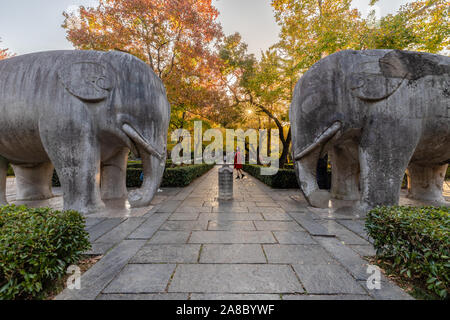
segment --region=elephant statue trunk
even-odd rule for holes
[[[165,157],[157,157],[154,155],[148,153],[140,147],[139,152],[141,156],[143,167],[144,180],[142,185],[140,189],[132,191],[129,195],[129,202],[132,207],[141,207],[148,206],[152,200],[158,189],[162,179],[165,167]]]
[[[317,182],[316,175],[317,164],[319,159],[322,148],[326,143],[338,133],[342,126],[341,122],[336,121],[309,145],[304,148],[299,152],[294,155],[295,163],[295,167],[299,181],[300,181],[301,189],[308,203],[313,206],[323,208],[328,206],[328,202],[330,199],[330,193],[325,190],[320,190]]]

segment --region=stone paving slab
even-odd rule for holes
[[[207,221],[202,220],[200,221],[166,221],[160,228],[160,230],[171,231],[181,231],[202,230],[206,230],[208,225]]]
[[[230,243],[275,243],[276,241],[270,231],[193,231],[188,243],[221,243],[225,244]]]
[[[224,213],[228,212],[235,213],[248,213],[250,208],[237,206],[235,207],[224,206],[220,206],[218,207],[213,207],[212,213],[219,213],[223,212]],[[252,211],[255,212],[261,212],[259,211]],[[250,212],[252,212],[251,210]]]
[[[335,264],[337,263],[321,246],[317,245],[283,245],[276,244],[272,245],[263,245],[264,252],[265,252],[269,263],[278,264],[308,264],[312,265],[325,264]]]
[[[286,213],[286,211],[280,207],[249,207],[248,210],[248,212],[253,213]]]
[[[96,241],[97,239],[107,232],[108,232],[122,223],[125,219],[121,218],[112,218],[110,219],[106,219],[103,221],[93,226],[92,228],[88,229],[91,243],[92,242]]]
[[[161,213],[173,213],[178,207],[181,203],[181,201],[179,200],[167,200],[158,208],[156,212]]]
[[[89,255],[103,255],[112,248],[115,244],[116,243],[109,243],[95,242],[90,245],[92,246],[91,250],[84,252],[84,254]]]
[[[254,221],[257,230],[263,231],[267,230],[272,231],[304,231],[304,230],[299,224],[294,221]]]
[[[193,263],[197,262],[199,256],[200,248],[200,244],[154,244],[152,245],[146,245],[142,248],[138,252],[130,262],[131,263]]]
[[[262,214],[258,213],[215,213],[209,214],[205,213],[201,213],[199,216],[199,220],[214,220],[219,221],[217,220],[223,221],[227,220],[242,221],[247,221],[264,220]]]
[[[298,295],[284,295],[282,296],[282,300],[372,300],[372,298],[368,295],[351,295],[347,294],[331,295],[316,295],[300,294]]]
[[[389,281],[382,281],[380,289],[367,290],[369,294],[373,299],[380,300],[414,300],[414,298],[402,290],[401,288]],[[361,285],[366,287],[366,281],[360,280]]]
[[[150,240],[148,244],[169,244],[182,243],[186,243],[191,233],[190,231],[157,231]]]
[[[105,217],[101,218],[88,218],[90,217],[86,218],[86,230],[89,230],[91,228],[95,225],[105,220],[106,219]]]
[[[150,239],[154,234],[166,220],[169,216],[169,214],[157,214],[155,213],[148,218],[147,221],[142,224],[134,231],[128,236],[128,239]]]
[[[184,293],[156,293],[154,294],[101,294],[96,300],[187,300],[190,294]]]
[[[167,219],[170,220],[177,220],[184,221],[193,220],[197,220],[199,216],[199,213],[183,213],[175,212]]]
[[[72,290],[66,289],[55,298],[57,300],[65,300],[69,299],[82,300],[94,300],[100,293],[117,275],[120,271],[145,243],[145,241],[137,240],[124,240],[109,252],[99,261],[83,274],[80,280],[81,282],[81,290]]]
[[[116,243],[123,240],[143,223],[148,219],[146,218],[140,217],[138,218],[129,218],[108,232],[104,234],[95,241],[97,242]]]
[[[179,265],[169,286],[168,292],[216,293],[279,293],[300,292],[304,291],[296,276],[290,267],[286,265],[241,264],[183,264]]]
[[[284,213],[264,213],[262,214],[265,220],[283,221],[292,221],[292,219],[288,214]]]
[[[357,234],[364,239],[368,240],[369,242],[373,242],[373,239],[370,238],[367,233],[365,229],[365,221],[363,220],[336,220],[338,223]]]
[[[313,236],[328,236],[332,237],[336,235],[330,232],[327,228],[313,219],[310,214],[291,212],[288,214]]]
[[[153,293],[164,292],[175,269],[176,265],[174,264],[128,264],[120,273],[103,291],[103,293]]]
[[[207,244],[203,245],[200,257],[200,263],[266,263],[267,261],[263,252],[262,248],[260,244]]]
[[[237,221],[225,220],[227,221],[221,220],[220,221],[214,220],[209,220],[208,228],[206,229],[210,230],[214,230],[216,231],[221,230],[223,231],[236,230],[255,231],[256,229],[254,223],[251,221]]]
[[[206,294],[192,293],[191,296],[190,300],[281,300],[281,296],[278,294]]]
[[[358,253],[360,256],[365,257],[369,257],[374,256],[376,255],[376,251],[372,245],[348,245],[348,247],[349,247]]]
[[[203,205],[203,201],[199,203],[198,204],[197,202],[198,206],[184,206],[183,203],[176,209],[175,213],[208,213],[212,212],[211,207],[205,207],[201,205]]]
[[[280,244],[318,244],[309,234],[309,233],[302,231],[274,231],[273,233],[275,237]]]
[[[317,222],[326,228],[330,234],[334,234],[337,238],[347,244],[366,245],[370,245],[370,243],[356,234],[346,228],[334,220],[322,220]],[[351,221],[349,220],[342,220],[345,221]]]
[[[308,294],[367,294],[361,286],[345,269],[338,265],[305,265],[295,264],[293,267],[300,279]]]

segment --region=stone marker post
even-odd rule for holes
[[[219,192],[219,200],[231,200],[233,197],[233,170],[230,166],[229,164],[223,164],[223,165],[219,170],[218,176]]]

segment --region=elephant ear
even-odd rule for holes
[[[58,71],[58,76],[64,87],[74,96],[86,102],[98,102],[107,98],[114,86],[114,74],[111,67],[95,62],[77,62],[64,67]]]
[[[350,75],[349,80],[349,86],[351,91],[353,95],[362,100],[376,102],[387,98],[393,94],[400,86],[404,79],[400,78],[389,78],[381,74],[371,73],[354,73]]]

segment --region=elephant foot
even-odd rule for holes
[[[331,195],[329,191],[323,190],[316,190],[307,197],[307,200],[310,205],[317,208],[328,208],[329,206],[329,202],[331,198]]]
[[[356,218],[362,218],[366,217],[367,213],[374,207],[366,203],[361,203],[358,201],[357,203],[351,206],[345,206],[337,208],[334,212],[334,213],[342,215],[348,215],[349,217]]]
[[[51,193],[52,194],[41,194],[37,193],[39,194],[29,194],[23,195],[17,198],[16,200],[19,201],[38,201],[47,200],[52,198],[55,196]]]
[[[71,206],[64,210],[74,210],[78,212],[83,215],[88,215],[98,213],[105,210],[106,209],[106,205],[102,202],[98,202],[98,203],[90,205],[77,205]]]

